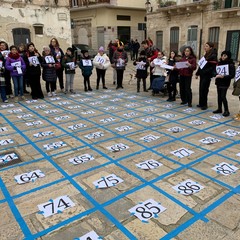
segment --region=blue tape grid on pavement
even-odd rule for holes
[[[153,187],[164,195],[168,197],[177,204],[181,206],[186,208],[187,207],[176,199],[170,196],[170,195],[151,184],[159,180],[158,178],[151,181],[153,182],[151,183],[146,182],[146,180],[141,178],[141,177],[134,173],[134,176],[140,180],[141,181],[146,183],[142,186],[148,185],[152,185],[150,186]],[[103,128],[109,132],[112,132],[120,138],[122,138],[126,140],[131,141],[136,144],[140,144],[130,139],[126,137],[134,133],[132,132],[124,136],[120,134],[117,134],[106,127],[103,127],[106,125],[100,125],[93,122],[93,124],[98,127]],[[120,164],[119,165],[120,160],[123,160],[128,157],[130,155],[123,157],[119,160],[113,159],[115,160],[109,159],[111,161],[103,166],[110,164],[115,164],[122,168],[129,173],[133,174],[133,172],[126,168]],[[204,218],[202,214],[196,213],[191,209],[190,210],[194,215],[193,219],[195,219],[194,223],[196,221],[199,219],[203,219],[206,221],[208,220]],[[179,168],[172,171],[171,170],[171,174],[179,171],[180,169],[184,169],[188,168],[189,169],[193,163],[190,163],[189,166],[182,164],[180,164],[176,161],[179,165],[183,166]],[[73,137],[76,138],[81,141],[86,145],[90,145],[88,143],[79,139],[74,135],[72,133],[68,133],[64,128],[63,130],[68,134]],[[136,125],[142,125],[133,121],[134,119],[139,117],[139,116],[132,118],[128,118],[128,121],[133,123]],[[219,181],[218,182],[219,184],[232,190],[234,189],[230,186]],[[70,111],[65,109],[61,106],[57,106],[58,108],[68,112],[74,115],[75,111]],[[130,190],[121,195],[125,196],[137,190],[137,188],[134,189],[136,190]],[[41,116],[39,117],[49,122],[53,126],[60,127],[43,117]],[[112,203],[118,199],[112,199],[104,204],[104,206]],[[142,147],[144,147],[144,151],[148,151],[153,149],[148,147],[147,147],[142,144]],[[136,112],[136,109],[127,108],[126,112],[132,111]],[[114,116],[114,115],[113,111],[111,114],[108,112],[104,112],[106,113],[101,115],[104,116],[105,114]],[[26,193],[23,193],[18,196],[21,196],[31,193],[31,190]],[[188,128],[192,128],[196,131],[199,132],[199,130],[197,130],[193,127],[187,125]],[[202,159],[196,159],[194,163],[202,161]],[[93,109],[99,109],[94,106],[87,106]],[[176,122],[176,124],[178,123],[179,119],[176,121],[172,119],[171,120],[172,122]],[[182,143],[184,138],[186,137],[186,135],[181,137],[181,139]],[[145,115],[140,117],[150,116],[147,112]],[[162,179],[170,174],[169,173],[163,175],[167,175],[160,178]],[[45,231],[44,235],[50,231],[51,231],[49,227],[49,231]],[[155,116],[157,114],[155,113],[151,113],[151,115]],[[94,116],[88,118],[88,121],[92,118],[96,117]],[[175,136],[172,140],[180,139],[180,138],[175,138]],[[93,144],[94,145],[99,144],[99,141]],[[161,144],[157,146],[152,147],[155,148],[161,146]],[[191,145],[197,147],[199,148],[200,147],[193,144]],[[82,173],[78,174],[73,175],[76,176],[82,174]],[[141,111],[137,111],[137,112],[142,114],[142,112]],[[114,117],[119,118],[119,115],[117,115]],[[180,120],[187,118],[189,115],[185,117]],[[126,120],[123,116],[122,121]],[[80,119],[84,120],[86,119],[82,117]],[[160,126],[165,124],[166,123],[161,123]],[[195,131],[193,134],[189,134],[190,136],[196,133]],[[105,140],[105,141],[109,141],[109,138]],[[44,233],[42,232],[41,232],[39,236],[42,236],[40,235]],[[174,111],[178,110],[175,107]],[[156,128],[156,126],[152,127],[149,128]],[[57,167],[58,171],[61,168]],[[206,174],[202,174],[207,177],[208,177]],[[182,229],[180,230],[183,231],[186,227]],[[132,102],[138,102],[133,100],[132,100]],[[31,109],[27,108],[28,110],[32,111]],[[133,132],[137,134],[138,131]],[[213,178],[209,177],[212,180],[214,180]],[[47,186],[42,186],[42,188],[46,187]],[[169,112],[172,109],[168,109]],[[123,110],[121,110],[117,112],[121,112]],[[77,113],[76,116],[80,116]],[[158,115],[157,118],[161,118]],[[116,124],[113,121],[112,124]],[[34,129],[38,130],[38,127]],[[104,140],[100,141],[104,143]],[[108,157],[105,155],[104,153],[104,157]],[[54,107],[55,105],[51,103]],[[217,152],[216,150],[216,154],[219,150],[219,148]],[[175,161],[170,159],[170,160],[175,162]],[[99,165],[101,167],[104,165]],[[158,155],[160,154],[157,151]],[[143,125],[143,127],[147,127],[145,126]],[[50,185],[52,184],[48,184],[46,185]],[[63,223],[63,225],[65,224],[67,223]],[[91,128],[94,129],[95,127]],[[234,144],[234,140],[233,143],[231,144]],[[202,150],[206,151],[205,149]],[[139,190],[141,187],[140,185]],[[174,234],[174,230],[173,233],[171,234]],[[180,124],[183,125],[183,123]],[[59,138],[59,136],[56,137]],[[143,152],[143,150],[140,151]],[[91,169],[88,170],[91,171]],[[118,123],[119,125],[119,120]],[[55,138],[54,136],[53,139]],[[199,174],[201,173],[200,171]]]

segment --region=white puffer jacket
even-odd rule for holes
[[[156,58],[151,62],[150,66],[153,67],[152,73],[154,74],[152,75],[163,76],[167,76],[167,72],[166,69],[161,67],[160,65],[161,63],[163,64],[167,64],[167,59],[164,55],[162,58]]]
[[[110,65],[111,64],[109,58],[105,53],[101,56],[99,52],[94,58],[93,63],[94,66],[99,69],[107,69]]]

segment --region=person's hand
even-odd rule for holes
[[[222,75],[216,75],[215,79],[216,78],[224,78],[224,76]]]

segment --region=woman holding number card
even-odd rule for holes
[[[75,94],[75,91],[73,90],[74,76],[75,76],[76,60],[74,55],[74,51],[73,48],[69,47],[67,50],[65,55],[62,61],[62,65],[65,69],[66,82],[65,83],[65,94],[67,94],[70,89],[70,93]]]
[[[235,80],[233,86],[233,90],[232,95],[237,96],[239,97],[239,101],[240,101],[240,63],[239,61],[238,68],[236,69]],[[240,120],[240,110],[239,113],[235,115],[234,114],[234,119],[238,121]]]
[[[231,52],[229,51],[224,51],[221,53],[221,57],[218,64],[216,68],[216,74],[215,83],[217,87],[218,105],[218,109],[212,112],[215,113],[222,113],[222,104],[224,107],[224,112],[222,115],[226,117],[230,115],[226,95],[227,95],[227,91],[230,85],[231,79],[234,78],[235,74],[235,67],[232,59],[231,58]]]
[[[200,59],[199,61],[199,65],[198,69],[196,73],[196,77],[197,79],[199,75],[200,77],[199,90],[199,104],[196,106],[199,107],[203,110],[206,110],[208,107],[207,101],[208,99],[208,94],[212,76],[213,77],[215,77],[216,73],[215,68],[216,68],[217,60],[217,51],[214,47],[214,44],[210,42],[207,42],[204,47],[205,53],[204,58]]]
[[[82,72],[82,74],[84,78],[84,88],[85,92],[89,91],[93,91],[92,90],[90,83],[90,76],[92,75],[93,65],[91,60],[89,54],[88,50],[82,50],[81,52],[83,56],[83,57],[79,62],[79,66]]]
[[[100,79],[102,79],[102,81],[103,89],[107,89],[106,85],[105,84],[105,78],[106,70],[110,65],[110,60],[108,56],[104,53],[104,47],[100,46],[98,54],[94,57],[93,61],[93,65],[96,67],[97,79],[97,83],[96,88],[98,91],[99,87]]]
[[[183,52],[182,55],[180,62],[186,63],[186,67],[182,68],[179,69],[179,73],[180,77],[179,81],[180,91],[180,96],[182,101],[181,104],[188,104],[188,107],[192,107],[192,92],[191,85],[193,72],[196,68],[196,57],[191,47],[186,47]]]
[[[51,53],[50,47],[46,46],[44,47],[43,48],[43,56],[41,65],[42,65],[43,70],[42,74],[42,78],[46,83],[46,90],[49,97],[56,96],[56,84],[57,76],[55,67],[56,59]]]
[[[32,42],[27,45],[27,50],[26,54],[27,58],[27,68],[26,75],[31,88],[31,91],[32,99],[39,99],[37,98],[43,99],[44,97],[41,87],[41,82],[40,84],[41,76],[41,68],[42,58],[38,51],[35,47],[35,46]]]
[[[25,98],[23,95],[23,75],[26,68],[25,62],[24,61],[21,57],[18,52],[17,46],[12,45],[10,48],[10,52],[6,60],[6,64],[5,65],[6,69],[10,71],[10,74],[13,80],[14,86],[14,93],[15,97],[13,101],[18,102],[18,96],[20,92],[21,101],[22,100],[26,99]]]

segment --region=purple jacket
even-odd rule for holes
[[[17,58],[19,59],[15,59],[8,57],[7,57],[5,65],[6,69],[10,71],[11,76],[19,76],[23,75],[26,69],[26,66],[24,60],[23,61],[22,57]],[[21,64],[21,68],[23,73],[22,74],[18,74],[18,72],[16,68],[17,67],[12,66],[11,64],[15,62],[19,62],[20,60]]]

